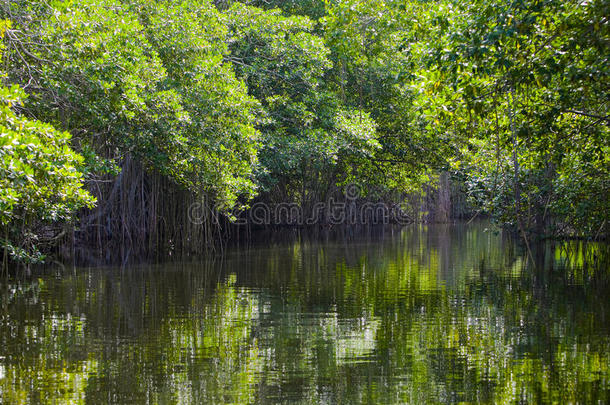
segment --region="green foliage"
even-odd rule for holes
[[[330,51],[324,44],[323,39],[313,34],[313,23],[309,18],[301,16],[284,17],[278,10],[268,11],[235,3],[226,13],[231,31],[230,59],[233,63],[237,73],[248,86],[250,93],[262,102],[259,124],[262,135],[262,146],[260,156],[263,172],[258,176],[265,190],[279,189],[275,196],[297,199],[304,204],[324,197],[324,189],[335,180],[337,168],[354,158],[371,156],[378,147],[375,130],[376,125],[368,113],[344,105],[335,94],[325,84],[325,75],[332,66],[328,58]]]
[[[51,2],[16,0],[0,7],[3,18],[11,18],[14,28],[6,33],[6,82],[20,84],[29,97],[15,96],[23,100],[18,117],[32,116],[72,135],[52,135],[85,157],[71,166],[94,186],[95,181],[113,179],[122,163],[134,159],[138,165],[197,196],[228,210],[254,199],[312,204],[325,200],[347,182],[358,182],[367,198],[412,195],[431,185],[440,171],[451,170],[455,180],[464,183],[473,203],[498,221],[526,233],[595,237],[607,234],[610,208],[608,204],[609,151],[608,78],[608,4],[602,0],[586,2],[529,0],[512,3],[456,0],[418,1],[230,1],[76,0]],[[48,214],[36,213],[40,220],[62,220],[76,205]],[[12,191],[6,188],[6,212],[11,212]],[[50,170],[49,175],[72,176]]]
[[[360,181],[385,190],[418,191],[436,170],[443,167],[447,150],[446,138],[427,130],[427,116],[417,106],[418,91],[414,84],[420,79],[417,74],[418,59],[413,48],[424,46],[418,33],[427,22],[424,7],[417,4],[364,1],[326,2],[326,16],[321,20],[325,41],[332,51],[334,68],[330,75],[330,84],[346,103],[369,112],[376,123],[381,148],[373,158],[359,162],[365,169],[358,174]]]
[[[232,207],[241,196],[247,201],[253,194],[255,189],[251,170],[257,166],[258,133],[254,127],[255,122],[254,113],[259,101],[248,95],[245,85],[235,77],[231,63],[227,61],[229,36],[225,18],[209,1],[190,2],[175,1],[159,4],[153,1],[135,1],[134,6],[143,21],[147,21],[146,34],[168,73],[164,83],[179,95],[182,107],[188,115],[188,120],[179,130],[182,137],[179,160],[183,165],[176,174],[189,189],[198,192],[203,191],[220,205]],[[155,132],[151,138],[159,137]]]
[[[0,85],[0,236],[5,258],[26,262],[40,261],[43,257],[36,245],[45,236],[40,234],[40,228],[47,224],[71,222],[75,211],[84,206],[92,207],[94,200],[83,187],[81,170],[84,159],[70,148],[70,134],[59,131],[50,125],[18,115],[15,111],[21,107],[26,96],[22,89],[14,85],[9,88]],[[0,26],[3,32],[7,24]]]
[[[456,179],[466,181],[473,201],[499,221],[537,233],[595,235],[608,223],[608,199],[599,197],[608,193],[608,165],[605,157],[608,147],[607,70],[608,38],[607,5],[604,1],[587,2],[534,1],[513,3],[466,2],[454,0],[419,3],[343,1],[326,3],[326,15],[321,21],[334,65],[332,80],[337,91],[354,104],[369,111],[377,124],[382,151],[366,163],[385,173],[384,180],[372,180],[377,184],[386,184],[405,189],[409,183],[406,179],[424,179],[430,171],[453,167]]]
[[[468,161],[467,176],[476,180],[476,191],[490,210],[500,221],[516,224],[528,231],[595,236],[607,222],[610,209],[607,199],[599,197],[609,193],[607,179],[610,174],[606,156],[610,138],[608,130],[608,74],[607,64],[609,27],[605,18],[608,9],[603,2],[550,2],[529,1],[505,6],[489,3],[459,4],[461,17],[450,24],[440,46],[428,59],[438,69],[442,84],[437,93],[458,93],[459,97],[453,104],[453,114],[440,125],[452,125],[456,134],[467,134],[460,160]]]
[[[177,1],[160,4],[148,1],[121,2],[114,0],[77,0],[55,4],[36,3],[40,10],[26,19],[21,28],[39,39],[39,45],[31,49],[28,70],[38,70],[37,84],[27,108],[72,133],[80,147],[95,151],[107,158],[120,160],[130,153],[150,169],[159,172],[193,192],[203,192],[231,206],[241,194],[249,196],[255,188],[251,178],[252,167],[256,162],[256,137],[251,110],[257,101],[247,96],[245,87],[234,76],[230,65],[224,61],[226,50],[226,29],[218,11],[207,1],[189,3]],[[23,80],[24,72],[16,68],[12,73],[14,78]]]

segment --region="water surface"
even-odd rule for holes
[[[610,401],[610,270],[600,262],[608,246],[575,244],[546,245],[527,255],[504,235],[486,230],[485,224],[375,229],[369,232],[340,231],[315,235],[277,235],[251,247],[232,248],[214,260],[108,269],[52,269],[28,279],[0,280],[0,403],[120,403],[199,404],[232,403],[375,404],[484,402],[507,403],[601,403]]]

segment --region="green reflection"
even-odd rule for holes
[[[295,241],[231,251],[217,261],[136,267],[129,269],[87,269],[40,275],[36,280],[8,280],[0,284],[0,403],[373,403],[472,402],[587,403],[610,400],[610,347],[608,246],[577,243],[538,246],[527,256],[500,234],[485,231],[485,223],[466,226],[413,227],[359,236],[342,234],[337,237],[299,237]]]

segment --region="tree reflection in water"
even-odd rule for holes
[[[540,246],[527,256],[507,238],[484,229],[486,224],[392,228],[376,233],[302,236],[268,243],[264,246],[233,249],[217,260],[115,269],[80,269],[42,274],[31,280],[5,280],[0,283],[0,403],[51,403],[74,402],[111,403],[390,403],[457,402],[589,402],[610,400],[610,308],[607,246],[576,243]]]

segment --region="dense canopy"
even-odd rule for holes
[[[610,208],[610,117],[608,113],[610,62],[610,5],[605,0],[425,1],[329,0],[255,1],[166,0],[10,0],[0,5],[3,35],[0,128],[0,233],[5,259],[39,261],[42,248],[70,233],[72,246],[81,239],[168,252],[189,244],[190,251],[225,235],[208,227],[185,229],[188,204],[201,200],[232,220],[236,208],[246,208],[256,201],[295,203],[306,211],[338,194],[346,184],[358,184],[359,200],[412,202],[414,219],[431,218],[414,195],[432,195],[449,177],[452,197],[465,197],[470,211],[485,214],[520,233],[526,240],[532,236],[597,238],[607,236]]]

